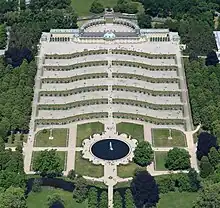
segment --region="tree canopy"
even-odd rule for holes
[[[142,208],[143,206],[147,208],[148,207],[150,207],[155,206],[159,199],[159,194],[158,187],[153,177],[146,171],[140,171],[135,175],[131,183],[131,188],[135,204],[137,208]]]
[[[102,13],[104,11],[104,7],[102,3],[98,0],[94,0],[91,6],[90,11],[90,12],[95,13]]]
[[[85,179],[82,177],[77,177],[75,181],[75,188],[73,192],[73,197],[75,198],[78,203],[82,203],[87,197],[88,193],[87,183]]]
[[[137,2],[135,2],[131,0],[118,0],[116,6],[114,7],[114,11],[117,12],[125,13],[134,14],[138,12],[138,6]]]
[[[220,110],[219,106],[220,100],[220,65],[214,66],[205,66],[203,59],[198,61],[186,62],[185,61],[185,65],[189,92],[190,101],[192,110],[193,121],[195,125],[202,124],[203,129],[209,131],[216,136],[220,137],[220,119],[219,121],[220,114]],[[197,152],[197,156],[200,160],[204,152],[207,157],[209,148],[216,145],[216,140],[207,133],[202,133],[200,137],[204,137],[204,139],[199,138]]]
[[[63,168],[61,164],[61,160],[59,156],[58,154],[57,156],[56,150],[52,149],[53,150],[47,150],[41,151],[38,153],[34,159],[33,164],[33,170],[43,176],[53,177],[62,175]]]
[[[6,45],[7,41],[6,27],[3,23],[1,26],[0,24],[0,49],[4,49]]]
[[[213,147],[217,148],[218,147],[217,142],[217,138],[210,134],[206,132],[202,132],[198,137],[197,152],[196,151],[197,157],[200,161],[203,156],[208,156],[208,152],[209,153],[211,148]]]
[[[0,194],[0,199],[1,203],[0,204],[0,208],[18,208],[27,208],[26,199],[25,200],[24,190],[20,188],[16,188],[11,186],[5,192],[1,193]]]
[[[29,65],[25,60],[20,67],[13,69],[9,66],[5,66],[0,64],[0,119],[0,136],[5,137],[9,131],[17,129],[26,130],[29,128],[29,124],[31,112],[31,105],[33,93],[34,77],[35,77],[36,69],[37,68],[35,62],[31,62]]]
[[[216,183],[216,184],[206,186],[200,193],[196,200],[194,204],[194,208],[198,208],[217,207],[215,208],[220,207],[220,183]]]
[[[187,150],[175,147],[174,148],[168,151],[167,156],[165,160],[165,166],[170,170],[182,170],[189,169],[190,167],[190,156],[188,151]]]
[[[153,156],[153,151],[149,142],[143,141],[139,143],[138,144],[134,151],[134,159],[133,157],[134,162],[141,166],[146,166],[150,164],[152,162],[154,157]]]

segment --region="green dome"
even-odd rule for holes
[[[116,37],[114,33],[110,32],[108,32],[104,34],[104,39],[115,39],[115,37]]]

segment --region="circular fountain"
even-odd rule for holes
[[[104,165],[108,163],[113,163],[116,165],[123,164],[127,164],[132,161],[132,160],[134,156],[133,152],[136,147],[137,143],[137,140],[133,139],[132,139],[125,134],[119,134],[112,132],[108,131],[110,132],[106,132],[103,134],[96,134],[92,135],[89,139],[85,139],[83,142],[83,147],[82,152],[84,160],[85,159],[87,159],[95,164],[100,164]]]
[[[98,141],[92,145],[91,150],[92,154],[96,157],[105,160],[117,160],[125,157],[129,154],[130,150],[130,149],[129,145],[125,142],[117,139],[106,139]]]

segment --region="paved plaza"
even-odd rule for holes
[[[31,166],[32,152],[48,149],[55,149],[67,152],[65,176],[71,169],[75,169],[75,158],[76,152],[83,152],[83,146],[76,147],[77,124],[87,123],[98,121],[104,124],[105,134],[113,135],[117,134],[116,124],[122,122],[138,123],[144,126],[144,139],[152,144],[152,128],[164,128],[181,130],[185,135],[187,144],[185,148],[189,151],[191,158],[191,166],[198,170],[195,152],[196,147],[193,141],[193,135],[199,128],[194,131],[191,120],[191,116],[182,58],[181,51],[184,47],[180,42],[178,33],[171,32],[167,29],[141,29],[133,22],[117,18],[104,17],[99,19],[88,21],[79,29],[69,30],[53,29],[48,33],[43,33],[40,41],[38,57],[38,68],[35,83],[34,98],[32,104],[32,113],[28,140],[24,147],[25,173],[31,173]],[[69,128],[68,147],[34,147],[35,134],[43,129],[54,129],[57,128]],[[128,181],[133,178],[120,178],[117,174],[117,164],[104,163],[104,176],[97,178],[84,175],[85,179],[104,182],[108,187],[109,208],[113,208],[113,186],[119,182]],[[169,174],[169,171],[156,171],[153,162],[147,169],[151,175]],[[152,147],[154,151],[169,151],[173,147]]]

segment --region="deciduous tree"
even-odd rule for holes
[[[202,190],[194,203],[194,208],[204,208],[211,207],[215,208],[220,207],[220,183],[216,183],[218,184],[209,185]]]
[[[11,186],[11,187],[8,188],[4,193],[0,193],[0,199],[1,203],[0,204],[0,208],[27,208],[26,199],[25,200],[24,190],[20,188],[16,188]]]
[[[201,187],[199,178],[198,173],[195,171],[196,170],[191,168],[188,173],[187,175],[188,175],[190,185],[191,189],[190,191],[195,192],[197,192]]]
[[[53,208],[51,207],[55,205],[53,204],[60,204],[58,205],[62,204],[63,206],[64,201],[61,196],[57,193],[53,193],[53,194],[48,196],[47,199],[47,206],[48,204],[49,208]]]
[[[85,179],[82,177],[77,177],[77,179],[75,181],[75,188],[73,192],[73,197],[75,198],[78,203],[82,203],[87,197],[88,193],[87,183]]]
[[[34,159],[33,164],[33,170],[39,173],[43,176],[47,176],[52,177],[59,176],[62,174],[63,168],[62,166],[60,157],[57,155],[56,150],[52,149],[53,150],[48,150],[40,151],[36,156]]]
[[[104,7],[100,1],[98,0],[94,0],[91,6],[90,11],[90,12],[95,13],[102,13],[104,11]]]
[[[167,156],[165,160],[165,166],[170,170],[184,170],[190,168],[190,156],[188,152],[184,149],[176,148],[176,147],[168,151]]]
[[[146,166],[150,164],[153,160],[153,151],[149,142],[143,141],[139,143],[138,144],[134,151],[134,162],[141,166]]]
[[[146,207],[146,208],[150,207],[155,206],[159,199],[159,194],[158,187],[153,177],[146,171],[141,171],[136,174],[131,183],[131,186],[132,192],[136,207],[139,208]]]

